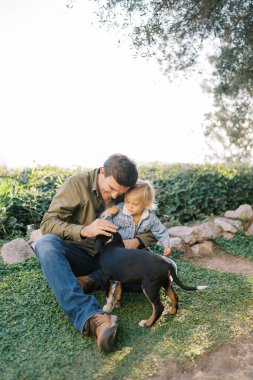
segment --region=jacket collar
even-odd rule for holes
[[[142,213],[141,220],[145,219],[149,217],[149,209],[145,208]],[[132,216],[128,210],[127,209],[125,204],[124,204],[122,212],[125,216],[126,215],[133,217]]]

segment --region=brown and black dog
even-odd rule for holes
[[[101,268],[103,272],[107,286],[106,294],[107,298],[107,304],[102,308],[106,312],[111,312],[115,307],[119,307],[122,293],[122,288],[121,283],[130,284],[136,284],[141,285],[143,292],[148,299],[152,306],[152,314],[147,320],[143,320],[138,323],[142,327],[151,327],[160,317],[164,309],[164,307],[160,299],[159,293],[161,288],[164,288],[170,298],[172,305],[171,309],[165,313],[173,315],[177,313],[178,305],[178,297],[173,288],[171,282],[171,277],[178,286],[185,290],[190,291],[203,290],[208,286],[188,286],[183,284],[179,279],[176,274],[172,264],[167,261],[165,257],[158,255],[147,250],[129,249],[125,248],[120,234],[116,232],[109,238],[101,235],[96,238],[96,249],[101,252],[100,261]]]

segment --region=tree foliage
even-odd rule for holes
[[[212,86],[208,89],[214,94],[215,113],[207,115],[207,135],[218,138],[220,142],[224,142],[224,149],[228,158],[233,161],[235,152],[243,162],[248,160],[250,155],[249,148],[253,146],[252,127],[252,117],[253,111],[251,99],[253,92],[253,0],[106,0],[96,0],[99,5],[99,14],[102,21],[118,26],[130,35],[134,46],[141,55],[150,56],[155,55],[168,75],[173,75],[177,71],[186,71],[195,67],[201,54],[204,50],[213,66]],[[245,146],[248,140],[248,147]]]
[[[232,98],[223,94],[216,103],[216,110],[212,113],[206,114],[206,123],[205,134],[210,142],[209,146],[213,157],[218,161],[224,161],[232,163],[250,163],[252,158],[253,142],[253,114],[252,99],[249,98],[245,92],[241,91],[236,98],[230,99]],[[213,143],[214,139],[219,144],[213,147]]]
[[[202,49],[205,40],[213,41],[217,49],[217,55],[219,59],[216,63],[216,73],[222,80],[221,84],[222,90],[228,92],[234,91],[242,86],[249,88],[252,80],[253,60],[253,2],[249,0],[165,0],[97,0],[100,6],[99,13],[102,20],[120,26],[130,34],[134,45],[142,54],[159,56],[168,70],[184,70],[195,64]],[[235,80],[240,76],[240,81]]]

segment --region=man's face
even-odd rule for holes
[[[115,199],[120,195],[125,193],[129,188],[130,187],[125,187],[118,184],[113,177],[114,176],[109,176],[105,177],[103,168],[101,168],[98,177],[98,185],[103,199],[106,200]]]

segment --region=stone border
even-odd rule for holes
[[[208,254],[213,252],[213,242],[209,240],[218,237],[222,237],[226,239],[232,239],[239,230],[243,230],[246,236],[253,236],[253,210],[251,205],[245,204],[233,211],[227,211],[223,217],[217,217],[212,221],[206,221],[193,227],[181,226],[173,227],[168,229],[171,239],[170,238],[172,252],[177,251],[194,254]],[[245,229],[246,222],[251,225]]]
[[[233,211],[227,211],[223,217],[217,217],[212,221],[206,221],[192,227],[184,226],[180,226],[169,228],[170,239],[172,252],[178,251],[191,254],[208,254],[213,252],[213,242],[210,240],[217,237],[222,237],[226,239],[232,239],[239,230],[243,230],[246,236],[253,236],[253,210],[251,205],[245,204]],[[28,258],[34,256],[34,248],[37,241],[42,235],[40,230],[36,230],[32,232],[29,242],[21,238],[15,239],[5,244],[2,248],[1,253],[5,264],[13,264],[23,262]],[[245,222],[250,223],[249,227],[245,229]]]

